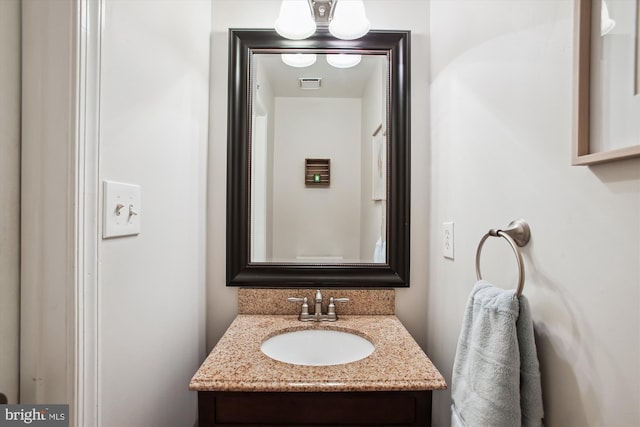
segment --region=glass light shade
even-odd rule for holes
[[[361,62],[361,55],[351,54],[328,54],[326,57],[327,62],[332,66],[338,68],[350,68],[355,66]]]
[[[615,27],[616,23],[613,19],[610,18],[609,11],[606,2],[602,0],[601,7],[601,36],[605,36],[607,34]]]
[[[345,40],[351,40],[359,38],[365,35],[369,30],[370,24],[366,16],[364,5],[362,0],[338,0],[336,4],[332,19],[329,25],[329,30],[331,34],[337,38]]]
[[[313,65],[316,61],[316,54],[308,54],[297,53],[293,54],[281,54],[281,58],[284,63],[288,65],[293,67],[300,68],[307,67]]]
[[[280,13],[275,24],[275,29],[278,34],[285,38],[295,40],[302,40],[312,35],[316,30],[316,24],[314,20],[307,0],[283,0],[280,9]]]

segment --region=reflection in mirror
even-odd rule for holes
[[[255,53],[251,56],[252,101],[250,227],[251,262],[307,263],[386,263],[386,183],[388,60],[385,54],[344,54],[275,52]],[[325,159],[326,168],[308,165],[310,159]]]
[[[320,29],[306,40],[286,40],[272,30],[254,29],[230,29],[227,178],[227,286],[312,287],[409,287],[410,243],[410,138],[409,31],[374,31],[357,40],[341,40]]]

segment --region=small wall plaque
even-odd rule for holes
[[[305,186],[324,186],[326,187],[330,185],[330,159],[317,159],[307,158],[305,161]]]

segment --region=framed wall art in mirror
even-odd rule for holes
[[[230,29],[229,35],[228,167],[227,200],[227,286],[409,287],[410,133],[409,73],[409,31],[372,31],[358,40],[339,40],[322,29],[306,40],[286,40],[272,30],[256,29]],[[325,168],[309,168],[309,159],[324,160]]]
[[[589,165],[640,156],[640,73],[640,0],[575,0],[575,10],[574,101],[574,120],[573,165]]]

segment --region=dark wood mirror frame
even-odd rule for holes
[[[343,287],[348,288],[371,287],[408,287],[410,266],[410,31],[371,31],[360,39],[348,41],[335,38],[321,29],[308,39],[295,41],[282,38],[274,30],[254,29],[229,29],[228,143],[227,164],[227,286],[282,287]],[[250,217],[250,130],[251,116],[249,63],[253,50],[296,49],[369,51],[387,53],[389,58],[388,141],[387,264],[316,264],[250,263]]]

